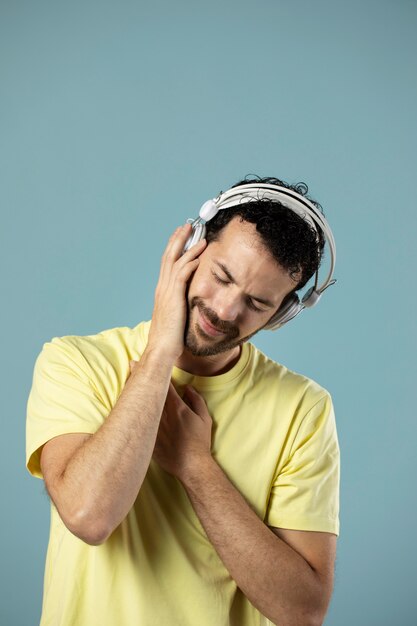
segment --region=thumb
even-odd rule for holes
[[[200,395],[191,385],[186,385],[185,387],[184,394],[186,395],[187,401],[194,406],[198,406],[201,402],[204,402],[203,398]]]
[[[207,419],[210,421],[212,419],[209,413],[204,397],[196,390],[190,385],[185,386],[185,400],[189,407],[198,415],[204,420]]]

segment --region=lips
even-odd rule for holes
[[[204,332],[212,336],[217,336],[223,334],[224,334],[224,332],[217,329],[210,324],[203,314],[199,311],[200,320],[200,324]]]

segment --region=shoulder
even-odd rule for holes
[[[137,338],[138,328],[116,327],[89,335],[74,335],[56,336],[44,343],[36,359],[27,404],[27,468],[36,476],[41,476],[39,461],[41,446],[47,441],[56,436],[69,433],[91,433],[96,431],[106,418],[120,395],[129,373],[129,359],[137,357],[139,343]]]
[[[45,389],[57,384],[75,387],[90,386],[103,402],[112,406],[122,390],[129,374],[129,360],[140,358],[141,350],[140,324],[134,328],[126,327],[116,327],[104,330],[95,334],[85,335],[72,335],[56,336],[43,344],[42,348],[35,361],[33,377],[33,385],[38,389]]]
[[[140,353],[143,340],[141,334],[143,322],[134,327],[115,327],[103,330],[95,334],[83,335],[72,335],[56,336],[43,344],[41,353],[42,359],[46,364],[49,360],[52,363],[64,361],[69,365],[72,364],[86,373],[90,373],[96,366],[107,367],[118,369],[121,364],[125,364],[129,359],[134,358]]]
[[[281,363],[268,356],[252,344],[253,350],[253,375],[256,382],[260,382],[273,389],[282,396],[296,400],[306,406],[312,407],[314,404],[322,399],[331,401],[331,395],[328,389],[313,379],[299,372],[290,369]]]

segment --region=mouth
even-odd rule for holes
[[[210,324],[210,323],[200,311],[198,311],[199,317],[199,324],[204,333],[210,336],[219,336],[225,334],[224,332],[217,329]]]

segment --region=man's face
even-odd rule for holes
[[[195,356],[209,356],[228,351],[245,342],[265,326],[280,305],[284,298],[296,285],[286,271],[281,268],[262,244],[255,225],[247,222],[240,222],[240,218],[236,217],[229,222],[220,233],[219,240],[209,243],[200,256],[200,262],[188,285],[187,302],[188,312],[185,330],[185,347]]]

